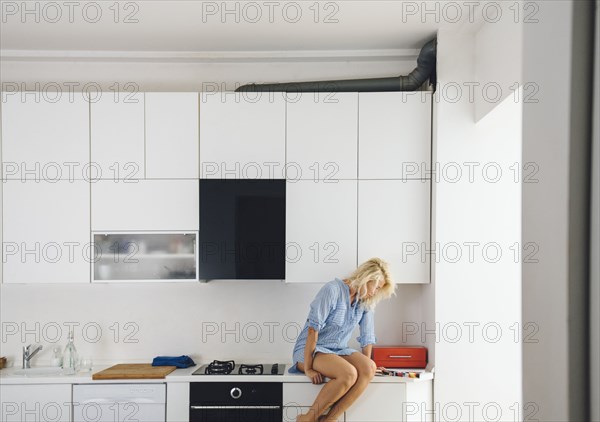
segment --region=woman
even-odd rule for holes
[[[303,372],[311,379],[313,384],[322,384],[324,376],[330,379],[322,389],[308,412],[297,417],[297,421],[311,421],[319,420],[336,421],[343,413],[364,391],[375,374],[376,364],[370,359],[372,346],[376,341],[374,330],[374,307],[381,300],[390,297],[394,292],[394,284],[389,274],[387,263],[379,258],[372,258],[359,266],[349,278],[342,280],[337,278],[322,287],[311,304],[307,321],[296,342],[293,354],[294,365],[290,368],[290,372]],[[360,335],[357,339],[362,349],[362,353],[347,347],[348,340],[358,324],[360,328]],[[322,414],[331,407],[326,416]]]

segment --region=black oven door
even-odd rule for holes
[[[191,382],[190,387],[190,422],[281,422],[283,418],[283,395],[281,382]]]

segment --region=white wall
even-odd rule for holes
[[[522,71],[521,48],[523,27],[520,21],[531,14],[531,5],[525,6],[516,2],[499,2],[502,8],[502,18],[498,20],[485,21],[477,33],[475,51],[477,63],[475,81],[479,84],[476,88],[478,93],[475,97],[475,106],[476,122],[481,119],[503,100],[513,95],[514,91],[523,83],[521,77]],[[517,4],[522,9],[516,8]]]
[[[52,348],[58,346],[65,348],[68,323],[79,323],[75,330],[77,347],[80,354],[92,356],[96,362],[107,361],[149,362],[154,356],[187,354],[203,362],[223,358],[289,362],[298,329],[304,325],[311,301],[322,284],[300,285],[269,281],[218,281],[207,283],[151,283],[142,285],[122,284],[64,285],[1,285],[0,320],[2,324],[1,354],[20,365],[21,345],[37,342],[44,344],[44,350],[39,356],[37,363],[47,362],[51,357]],[[421,286],[400,286],[397,297],[381,303],[377,309],[376,332],[380,344],[397,344],[401,342],[400,321],[421,321],[420,306]]]
[[[397,58],[379,61],[367,60],[306,60],[247,62],[242,61],[224,62],[201,62],[191,63],[172,61],[137,62],[128,60],[116,61],[22,61],[0,60],[0,80],[5,91],[15,86],[29,90],[44,89],[52,89],[54,84],[66,91],[69,83],[74,83],[77,91],[81,91],[86,84],[91,89],[99,85],[103,92],[113,92],[116,88],[122,91],[134,89],[141,91],[193,91],[232,90],[241,85],[252,82],[277,82],[398,76],[408,74],[416,65],[415,57],[405,58]]]
[[[523,162],[534,162],[539,169],[536,183],[523,183],[523,242],[533,242],[539,246],[538,262],[523,266],[523,321],[534,321],[540,328],[536,342],[523,343],[523,399],[535,412],[535,418],[542,420],[571,420],[569,390],[570,386],[569,323],[569,253],[580,245],[569,245],[569,168],[570,146],[572,57],[573,53],[573,5],[578,2],[566,1],[544,2],[537,25],[525,25],[523,54],[524,80],[535,82],[538,87],[537,103],[525,103],[523,114]],[[552,382],[557,379],[563,382]]]
[[[435,348],[436,375],[434,395],[439,420],[517,420],[521,398],[521,362],[518,330],[521,325],[521,283],[519,258],[515,259],[515,245],[521,241],[521,184],[510,167],[521,161],[521,122],[522,104],[508,97],[476,123],[475,100],[469,98],[466,83],[491,79],[484,70],[493,68],[492,55],[476,55],[483,48],[496,48],[494,42],[502,42],[500,37],[487,37],[485,26],[476,34],[441,29],[438,38],[438,75],[440,86],[436,94],[438,98],[436,124],[436,160],[439,180],[435,188],[436,202],[435,220],[437,249],[435,269],[435,319],[438,330]],[[457,101],[453,91],[446,88],[460,86],[463,94]],[[471,260],[469,244],[474,245]],[[496,262],[498,250],[502,255]],[[469,168],[474,169],[470,179]],[[501,176],[495,172],[501,168]]]

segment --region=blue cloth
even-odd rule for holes
[[[350,289],[341,279],[336,278],[322,287],[311,304],[310,309],[306,323],[295,344],[293,354],[293,365],[288,369],[288,373],[300,373],[295,363],[304,361],[304,351],[308,334],[308,329],[311,327],[318,332],[317,344],[313,355],[318,352],[341,355],[350,355],[358,350],[348,348],[348,342],[356,326],[360,326],[360,335],[356,338],[362,348],[370,344],[375,344],[377,340],[374,331],[374,311],[366,310],[357,299],[350,305]]]
[[[153,358],[152,366],[175,366],[178,368],[185,368],[196,365],[195,363],[190,357],[186,355],[176,357],[160,356]]]

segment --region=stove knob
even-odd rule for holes
[[[230,392],[230,396],[234,399],[238,399],[242,396],[242,392],[240,388],[236,387],[233,387]]]

